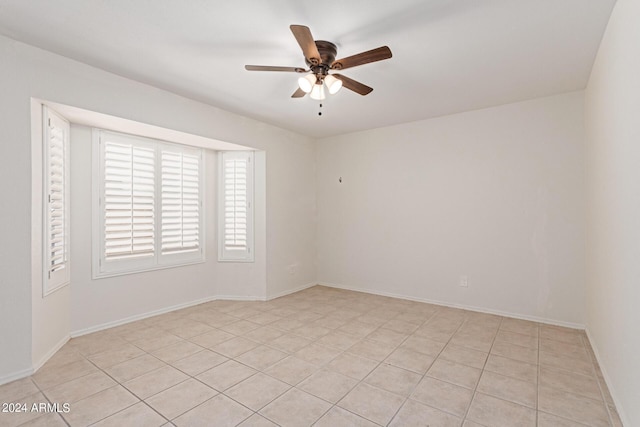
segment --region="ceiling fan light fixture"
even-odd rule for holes
[[[314,84],[312,89],[310,93],[310,98],[316,100],[323,100],[326,98],[325,93],[324,86],[321,81],[319,84]]]
[[[312,74],[308,74],[308,75],[299,78],[298,81],[299,88],[306,93],[310,93],[316,83],[316,76]]]
[[[331,75],[327,75],[324,79],[324,82],[327,87],[329,94],[333,95],[337,93],[342,87],[343,83],[342,80],[339,79]]]

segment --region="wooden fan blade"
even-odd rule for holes
[[[357,93],[364,96],[368,94],[374,90],[370,87],[352,79],[342,75],[338,74],[331,74],[335,77],[342,81],[344,87]]]
[[[292,95],[291,97],[294,98],[300,98],[305,96],[307,94],[302,89],[298,88]]]
[[[290,28],[293,34],[301,48],[303,52],[305,57],[311,64],[316,65],[321,64],[321,57],[314,40],[309,28],[305,26],[299,25],[291,25]]]
[[[334,61],[334,62],[331,68],[339,70],[345,69],[369,63],[383,60],[391,58],[392,54],[388,46],[381,47],[364,52],[351,56]]]
[[[303,68],[295,67],[273,66],[245,65],[245,69],[249,71],[268,71],[289,72],[293,72],[302,73],[307,71]]]

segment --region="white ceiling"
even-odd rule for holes
[[[289,0],[208,0],[0,0],[0,33],[120,75],[144,82],[215,106],[314,137],[320,137],[395,124],[581,89],[586,85],[595,55],[615,0]],[[290,23],[309,26],[315,38],[337,43],[339,58],[388,44],[394,54],[392,59],[347,70],[342,73],[375,88],[372,93],[364,97],[344,89],[323,102],[323,116],[318,116],[319,103],[308,98],[290,99],[299,76],[294,73],[252,72],[244,70],[244,64],[265,65],[304,66],[304,58],[289,28]]]

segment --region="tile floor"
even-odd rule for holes
[[[317,286],[270,302],[214,301],[73,339],[33,376],[0,386],[0,402],[70,404],[69,413],[0,413],[0,426],[217,426],[419,426],[622,426],[584,332],[580,331],[439,306]]]

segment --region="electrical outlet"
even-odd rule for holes
[[[468,276],[464,275],[461,275],[459,281],[459,286],[462,287],[468,287]]]
[[[290,275],[295,275],[297,270],[297,264],[293,264],[289,266],[288,269]]]

